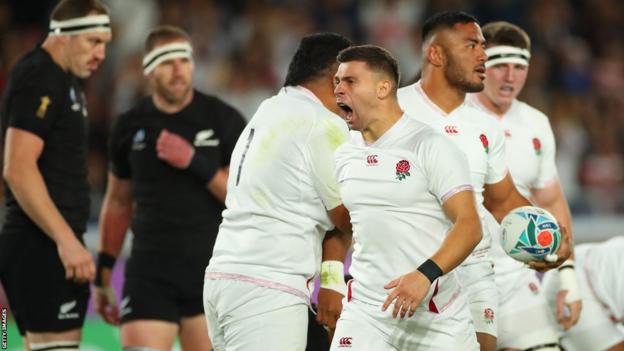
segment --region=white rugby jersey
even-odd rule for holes
[[[242,133],[233,151],[230,167],[226,207],[206,276],[210,279],[239,279],[292,293],[305,299],[309,298],[308,281],[315,276],[321,260],[322,240],[327,230],[331,230],[334,226],[326,212],[341,204],[335,173],[334,153],[337,147],[349,138],[348,127],[344,121],[324,107],[312,92],[302,87],[285,87],[278,94],[264,101]]]
[[[352,133],[351,141],[340,146],[336,152],[336,172],[344,205],[350,212],[354,235],[354,249],[350,271],[354,279],[351,285],[352,297],[376,305],[382,305],[389,292],[382,287],[399,276],[412,272],[438,250],[452,224],[443,212],[442,205],[447,199],[459,192],[472,190],[467,162],[459,150],[429,127],[407,116],[403,115],[385,134],[371,145],[366,145],[360,133]],[[460,290],[454,271],[435,281],[423,303],[431,309],[444,310],[458,295]],[[431,296],[437,291],[431,303]]]
[[[505,162],[505,148],[503,132],[491,118],[481,111],[469,105],[465,102],[449,114],[446,113],[427,97],[419,82],[402,88],[398,92],[399,102],[406,114],[430,126],[453,142],[466,155],[470,169],[471,181],[475,194],[483,231],[483,237],[471,256],[467,258],[463,265],[476,263],[488,259],[488,253],[491,243],[491,237],[486,225],[485,218],[486,209],[483,205],[483,197],[484,185],[497,183],[504,179],[507,173],[507,168]]]
[[[574,252],[578,255],[583,255],[582,263],[581,267],[577,266],[576,270],[582,270],[583,274],[579,279],[587,279],[588,285],[592,293],[601,304],[607,309],[610,319],[615,323],[624,323],[624,279],[622,279],[622,272],[624,272],[624,259],[622,255],[624,251],[624,236],[617,236],[607,241],[597,244],[580,245]]]
[[[469,104],[485,112],[503,129],[506,143],[506,162],[516,187],[523,196],[530,198],[530,190],[543,188],[550,184],[558,179],[555,159],[556,149],[554,136],[548,118],[541,112],[525,103],[515,99],[506,114],[500,117],[489,110],[478,100],[476,94],[470,94],[467,98]],[[491,251],[495,264],[495,272],[497,276],[497,281],[502,277],[516,271],[526,271],[522,264],[507,256],[498,243]],[[489,223],[493,241],[500,243],[500,225],[491,217]],[[506,281],[498,282],[498,286],[505,285]],[[509,280],[516,279],[512,276],[508,276]]]

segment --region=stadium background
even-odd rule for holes
[[[550,118],[558,143],[558,164],[561,181],[574,215],[574,231],[578,242],[602,240],[621,233],[624,223],[624,64],[624,2],[620,0],[320,0],[230,0],[104,0],[112,10],[113,40],[107,51],[107,59],[98,71],[86,84],[90,125],[89,164],[92,199],[91,219],[86,237],[89,247],[95,251],[97,244],[97,217],[105,188],[106,172],[106,143],[111,123],[117,115],[127,109],[140,97],[147,93],[141,67],[143,40],[151,27],[163,23],[179,25],[191,33],[195,51],[195,87],[218,96],[237,107],[249,119],[261,100],[276,92],[283,82],[289,60],[301,36],[318,31],[335,31],[350,37],[357,43],[374,43],[388,48],[399,59],[403,85],[411,81],[417,72],[420,60],[420,30],[422,23],[429,15],[442,10],[464,10],[476,16],[482,24],[496,20],[507,20],[529,31],[533,44],[530,74],[521,98],[547,114]],[[4,90],[9,71],[19,58],[45,37],[50,13],[57,0],[0,0],[0,93]],[[83,350],[118,350],[118,331],[103,324],[96,314],[90,313],[84,333]],[[9,315],[8,350],[21,350],[21,341]],[[123,271],[123,258],[115,271],[114,280],[119,288]],[[0,306],[7,307],[6,301],[0,290]]]

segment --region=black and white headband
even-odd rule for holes
[[[110,24],[110,19],[108,15],[91,15],[59,21],[51,20],[50,23],[49,33],[52,35],[73,35],[91,32],[104,32],[111,33]]]
[[[187,58],[192,60],[192,53],[193,51],[191,45],[187,42],[175,42],[157,47],[145,55],[143,59],[143,63],[144,75],[149,75],[158,65],[164,61],[177,58]]]
[[[485,49],[488,59],[485,64],[485,67],[488,68],[497,64],[502,63],[513,63],[528,66],[531,55],[529,51],[525,49],[520,48],[511,46],[496,46]]]

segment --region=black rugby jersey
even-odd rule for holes
[[[217,160],[221,167],[228,166],[233,148],[246,123],[236,110],[215,97],[209,96],[195,90],[192,102],[177,114],[167,114],[157,109],[150,97],[144,98],[137,106],[120,116],[113,126],[110,147],[110,169],[118,178],[130,180],[135,204],[132,222],[133,240],[133,251],[184,252],[199,252],[207,257],[211,254],[224,206],[195,176],[186,170],[176,169],[157,157],[156,142],[163,128],[180,135],[192,144],[196,151],[205,157]]]
[[[28,131],[37,135],[44,141],[44,147],[37,163],[52,201],[77,235],[84,233],[89,213],[89,188],[87,180],[86,146],[87,132],[87,115],[84,95],[78,78],[65,71],[53,61],[49,54],[39,46],[22,57],[12,70],[0,107],[3,140],[5,140],[7,128],[12,127]],[[6,213],[2,233],[41,232],[20,207],[7,185],[6,202]]]

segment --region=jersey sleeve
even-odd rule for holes
[[[129,161],[129,154],[132,136],[131,132],[132,132],[127,123],[127,115],[122,115],[116,119],[113,125],[109,142],[109,169],[116,177],[123,179],[129,179],[131,176],[131,169]]]
[[[313,185],[322,202],[328,211],[336,207],[342,203],[335,171],[335,153],[338,147],[349,139],[349,133],[346,124],[336,117],[325,118],[313,125],[312,130],[305,145],[305,151]]]
[[[59,87],[52,84],[48,83],[49,79],[38,79],[30,78],[28,83],[17,88],[10,97],[8,113],[8,119],[7,126],[22,129],[30,132],[38,136],[43,139],[45,139],[62,109],[62,96],[59,92]]]
[[[224,103],[223,113],[224,123],[224,127],[222,140],[221,157],[221,166],[229,166],[233,150],[240,135],[246,126],[246,122],[242,115],[234,108]]]
[[[556,145],[554,135],[550,124],[547,118],[544,116],[545,120],[541,129],[543,131],[541,140],[533,140],[534,146],[537,149],[541,148],[541,159],[538,176],[534,184],[532,184],[531,188],[538,189],[544,188],[558,178],[556,164]]]
[[[459,149],[456,145],[449,141],[443,135],[433,134],[429,139],[424,147],[420,152],[420,158],[427,177],[429,191],[437,197],[441,204],[443,204],[454,195],[463,191],[473,191],[468,163],[466,157]]]
[[[497,125],[491,123],[487,134],[490,141],[488,156],[488,160],[487,173],[485,181],[486,184],[494,184],[502,181],[509,171],[506,164],[505,145],[505,139],[503,130]]]

